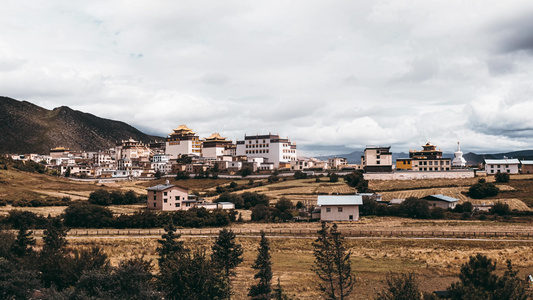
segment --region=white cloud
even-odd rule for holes
[[[55,1],[8,1],[0,14],[0,89],[3,95],[30,101],[48,108],[64,105],[100,116],[124,121],[153,134],[165,135],[183,122],[202,135],[218,132],[233,139],[242,139],[245,134],[273,132],[286,136],[301,145],[345,145],[357,148],[369,144],[393,145],[393,151],[405,151],[429,140],[447,151],[453,151],[458,139],[465,150],[498,151],[533,148],[532,121],[528,117],[533,111],[529,82],[533,80],[532,52],[526,29],[532,26],[533,6],[523,1],[378,1],[273,1],[265,2],[223,1],[94,1],[86,3]]]

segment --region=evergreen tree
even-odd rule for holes
[[[36,244],[35,238],[32,236],[34,232],[28,230],[26,227],[22,227],[18,232],[17,236],[15,240],[11,247],[11,251],[15,256],[19,257],[23,257],[32,254],[33,250],[32,246]]]
[[[166,233],[162,235],[162,239],[157,241],[160,245],[156,250],[159,256],[159,263],[161,269],[167,260],[175,256],[188,251],[184,246],[182,241],[179,240],[181,236],[180,234],[176,234],[176,228],[171,222],[165,229]]]
[[[192,299],[229,299],[230,293],[228,281],[223,270],[218,268],[206,255],[204,250],[200,249],[193,252],[185,252],[166,261],[165,266],[169,275],[165,277],[166,282],[160,282],[167,299],[181,299],[185,300]]]
[[[496,263],[482,254],[478,254],[475,256],[471,256],[469,262],[462,265],[459,276],[460,282],[454,283],[447,289],[450,293],[451,299],[471,299],[475,300],[480,299],[504,299],[523,300],[528,299],[529,294],[526,283],[516,277],[517,273],[512,267],[511,261],[507,260],[507,271],[500,277],[492,273],[496,270]]]
[[[396,274],[390,273],[387,277],[386,282],[387,286],[386,290],[378,294],[377,300],[418,300],[422,299],[421,294],[418,287],[415,274],[413,273],[404,273]]]
[[[323,221],[321,230],[318,231],[319,236],[313,243],[314,248],[315,264],[312,270],[318,275],[322,282],[318,284],[320,289],[328,299],[344,299],[350,295],[353,289],[355,279],[351,269],[351,264],[350,259],[351,251],[348,251],[344,245],[344,240],[341,234],[337,229],[337,225],[335,223],[331,229]]]
[[[43,252],[51,251],[56,252],[64,252],[68,242],[66,239],[66,237],[68,230],[63,224],[60,218],[50,218],[46,228],[43,232],[43,239],[44,243],[43,248]]]
[[[278,282],[276,286],[273,291],[273,299],[278,300],[289,300],[289,298],[285,293],[282,287],[280,282],[280,278],[278,276]]]
[[[254,269],[258,272],[254,275],[254,279],[259,279],[259,283],[252,285],[249,291],[248,296],[255,300],[266,300],[270,299],[270,295],[272,291],[271,285],[272,275],[272,269],[271,257],[269,251],[270,248],[268,239],[265,236],[264,231],[261,231],[261,237],[260,244],[258,248],[258,254],[256,259],[252,267]]]
[[[212,253],[211,258],[214,263],[222,269],[224,270],[225,274],[228,278],[235,275],[234,269],[243,261],[242,254],[243,254],[243,250],[241,245],[235,242],[235,235],[233,231],[227,229],[223,229],[219,231],[219,235],[216,239],[214,244],[212,247]]]

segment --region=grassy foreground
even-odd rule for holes
[[[362,239],[347,239],[346,242],[352,253],[352,267],[358,279],[352,299],[371,299],[379,291],[383,289],[383,282],[388,272],[414,272],[418,277],[421,289],[427,291],[442,290],[457,280],[458,269],[472,254],[481,253],[497,261],[499,272],[503,272],[506,260],[510,258],[521,272],[519,276],[524,277],[533,268],[533,253],[531,249],[532,241],[504,241],[500,240],[486,241],[451,240],[382,239],[360,238]],[[286,292],[294,299],[316,299],[321,298],[316,286],[317,278],[311,270],[314,259],[312,251],[312,237],[274,237],[270,237],[274,279],[276,283],[278,276]],[[77,237],[68,239],[71,247],[83,247],[98,246],[103,247],[114,265],[120,260],[142,254],[156,265],[155,250],[157,246],[157,237],[133,237],[129,238],[119,237],[109,238]],[[257,253],[256,249],[259,243],[259,236],[240,237],[236,240],[244,246],[244,262],[239,266],[234,283],[235,299],[246,298],[247,290],[253,282],[254,271],[250,268]],[[210,250],[214,237],[196,237],[182,236],[188,248],[205,247]]]

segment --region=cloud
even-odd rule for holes
[[[325,3],[319,1],[221,2],[203,0],[191,2],[154,1],[150,2],[98,1],[83,3],[50,0],[30,4],[14,1],[5,4],[0,24],[0,89],[4,95],[26,100],[51,108],[64,105],[100,116],[124,121],[153,134],[164,135],[183,122],[203,136],[216,132],[235,140],[249,134],[273,132],[289,137],[300,145],[343,145],[355,148],[371,144],[392,145],[401,152],[430,140],[444,149],[455,149],[456,142],[465,140],[465,152],[472,148],[497,151],[533,147],[530,129],[532,125],[525,112],[532,111],[529,84],[533,79],[533,63],[531,59],[532,5],[519,0],[478,2],[422,1],[418,0],[369,2],[341,0]]]

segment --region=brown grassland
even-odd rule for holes
[[[521,272],[520,276],[533,273],[533,239],[507,240],[501,238],[488,240],[431,239],[361,238],[345,239],[352,253],[352,266],[357,278],[353,299],[369,299],[382,289],[387,272],[413,272],[418,275],[421,289],[427,291],[444,289],[457,279],[459,268],[474,253],[483,253],[498,262],[498,272],[502,273],[506,259],[511,259]],[[533,205],[533,176],[529,175],[511,176],[511,182],[504,184],[497,184],[501,191],[497,197],[481,200],[470,199],[464,194],[479,178],[450,180],[384,181],[372,181],[369,186],[372,190],[382,193],[385,200],[414,196],[419,197],[438,193],[476,203],[488,203],[502,201],[509,204],[511,209],[530,210]],[[10,200],[59,198],[67,196],[75,200],[85,200],[91,192],[99,188],[127,191],[131,189],[140,194],[145,193],[146,187],[165,182],[164,180],[108,183],[78,182],[60,178],[11,170],[0,170],[0,199]],[[312,245],[313,237],[295,236],[277,237],[270,237],[273,266],[274,282],[279,277],[284,288],[294,299],[318,299],[319,295],[316,286],[317,278],[311,270],[313,263]],[[369,217],[355,223],[342,223],[338,226],[344,230],[451,231],[506,231],[533,232],[533,224],[526,219],[506,220],[415,220],[387,217]],[[294,202],[301,201],[314,205],[318,194],[347,194],[356,192],[341,180],[331,184],[325,176],[320,183],[314,179],[298,180],[285,180],[271,184],[262,179],[264,185],[239,191],[253,191],[266,194],[274,201],[284,196]],[[99,246],[104,248],[114,264],[125,258],[141,255],[156,262],[155,250],[157,246],[157,236],[126,237],[121,236],[93,237],[70,236],[69,240],[71,247],[82,247]],[[244,299],[248,288],[252,283],[254,271],[250,268],[256,255],[259,238],[255,235],[239,236],[238,240],[245,248],[244,263],[237,269],[237,276],[234,281],[235,299]],[[227,186],[232,180],[225,179],[195,179],[178,181],[170,179],[171,183],[199,191],[213,190],[218,186]],[[291,223],[279,224],[245,223],[231,225],[235,229],[260,229],[285,228],[318,229],[318,223]],[[183,236],[189,247],[210,247],[215,237],[211,236]],[[18,208],[46,215],[59,215],[66,207],[37,207],[33,208]],[[111,206],[114,213],[131,213],[143,205]],[[7,214],[13,207],[0,207],[0,213]],[[246,185],[250,179],[235,180],[240,185]],[[249,210],[244,218],[249,220]],[[493,181],[493,177],[487,177],[487,181]]]

